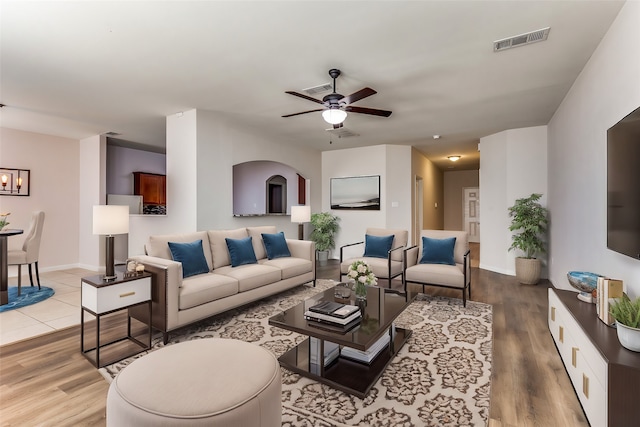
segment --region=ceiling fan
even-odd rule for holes
[[[292,95],[323,105],[323,108],[305,111],[292,114],[284,115],[281,117],[290,117],[308,113],[322,111],[323,118],[336,129],[343,126],[342,124],[347,116],[347,112],[366,114],[387,117],[391,115],[391,111],[368,108],[364,107],[352,106],[353,103],[377,93],[374,89],[366,87],[346,97],[336,92],[336,78],[340,76],[341,72],[337,69],[330,69],[329,74],[333,80],[333,93],[324,96],[322,101],[297,92],[291,91],[286,91],[285,93]]]

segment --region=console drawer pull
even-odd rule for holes
[[[559,326],[559,340],[560,342],[564,342],[564,333],[563,335],[564,330],[562,326]]]
[[[573,367],[577,367],[577,351],[580,350],[576,347],[572,347],[572,363]]]
[[[588,399],[589,397],[589,379],[583,372],[583,393]]]
[[[554,321],[555,321],[555,312],[556,308],[555,307],[551,307],[551,320]]]
[[[135,291],[130,291],[132,292],[128,292],[126,293],[120,294],[120,298],[126,297],[129,296],[135,295]]]

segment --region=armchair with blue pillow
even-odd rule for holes
[[[406,249],[404,259],[404,280],[403,285],[406,293],[407,283],[422,285],[423,290],[425,285],[458,289],[462,291],[463,306],[466,307],[467,289],[470,299],[471,297],[470,253],[467,233],[463,231],[441,230],[422,230],[419,244]]]
[[[350,264],[357,260],[363,260],[369,264],[375,276],[379,279],[388,279],[388,287],[391,288],[391,280],[399,276],[403,276],[403,250],[406,246],[408,241],[408,231],[396,229],[367,228],[365,234],[365,240],[358,242],[340,246],[340,281],[346,276]]]

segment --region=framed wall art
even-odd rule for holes
[[[373,176],[364,176],[336,178],[331,178],[330,183],[330,199],[331,209],[360,210],[380,210],[380,175]]]
[[[0,168],[0,196],[29,196],[30,190],[30,170],[24,169]]]

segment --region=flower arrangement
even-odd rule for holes
[[[10,212],[8,213],[4,213],[0,214],[0,231],[5,227],[10,224],[7,220],[7,216],[11,215],[10,214]]]
[[[353,279],[355,283],[354,289],[357,298],[362,298],[366,297],[366,285],[376,285],[377,280],[370,267],[364,260],[357,260],[350,264],[347,274],[349,278]]]

